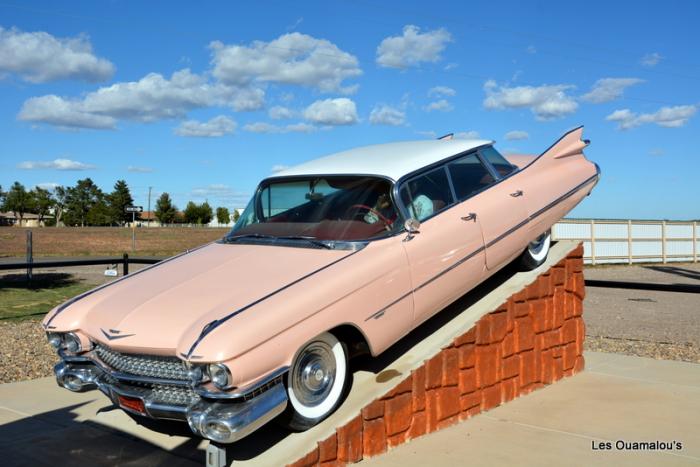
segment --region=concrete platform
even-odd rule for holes
[[[563,465],[699,465],[700,458],[700,365],[599,353],[586,353],[587,369],[581,374],[535,392],[449,428],[420,438],[377,457],[362,462],[368,466],[444,465]],[[163,435],[139,426],[120,410],[97,412],[109,408],[108,400],[97,393],[74,394],[58,388],[50,377],[38,380],[0,385],[0,450],[4,466],[197,466],[203,464],[205,442],[185,437]],[[593,451],[591,443],[619,440],[631,441],[681,441],[683,450],[652,452]],[[270,427],[238,448],[235,457],[241,460],[255,456],[260,450],[288,438],[283,431]],[[252,463],[264,465],[261,459]]]

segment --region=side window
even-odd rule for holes
[[[442,167],[417,177],[405,183],[400,192],[403,203],[408,209],[411,216],[420,221],[421,221],[442,210],[454,203],[445,169]]]
[[[478,158],[475,152],[449,163],[448,167],[455,191],[459,200],[463,200],[494,182],[494,178],[491,174]]]
[[[484,148],[479,151],[480,155],[485,159],[493,166],[500,177],[506,176],[517,169],[517,167],[506,160],[496,149],[491,146],[487,146],[489,147]]]

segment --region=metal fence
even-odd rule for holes
[[[582,241],[584,246],[584,261],[589,264],[624,263],[628,264],[657,262],[661,263],[676,262],[697,262],[700,251],[700,234],[697,221],[633,220],[564,219],[554,226],[552,233],[553,239],[570,239]]]

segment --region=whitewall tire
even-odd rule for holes
[[[546,260],[551,243],[551,232],[547,231],[540,235],[536,239],[529,243],[527,249],[522,253],[520,263],[524,270],[531,270],[536,268],[542,264]]]

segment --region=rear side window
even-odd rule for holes
[[[489,170],[484,166],[475,153],[473,153],[451,162],[447,165],[457,197],[460,201],[466,199],[474,193],[480,191],[495,181]]]
[[[517,169],[517,167],[506,160],[496,149],[489,145],[488,147],[484,148],[479,151],[480,155],[492,165],[501,178],[508,175]]]
[[[417,177],[405,183],[400,192],[403,203],[407,208],[411,217],[421,221],[443,210],[455,202],[451,192],[447,175],[444,167],[442,167]]]

